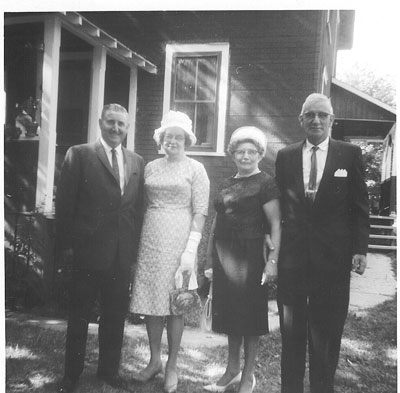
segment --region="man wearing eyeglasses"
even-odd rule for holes
[[[281,374],[281,393],[302,393],[305,370],[306,348],[308,343],[310,387],[311,393],[334,393],[334,376],[338,362],[342,333],[348,310],[351,270],[363,275],[365,269],[369,230],[369,206],[360,147],[345,142],[334,140],[330,137],[334,116],[330,101],[325,95],[314,93],[306,98],[299,116],[300,124],[305,133],[306,139],[279,151],[276,162],[276,180],[281,192],[281,202],[283,223],[278,276],[278,303],[282,341]]]

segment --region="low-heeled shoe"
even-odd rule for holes
[[[239,383],[241,379],[241,372],[239,372],[236,376],[229,381],[226,385],[218,385],[215,383],[208,385],[204,386],[204,388],[203,389],[209,392],[224,392],[233,385]]]
[[[145,375],[143,374],[145,373],[140,372],[136,375],[133,378],[134,381],[142,383],[146,383],[151,380],[160,373],[162,372],[162,366],[157,369],[153,370],[153,372],[149,374]]]
[[[175,393],[177,390],[178,381],[178,377],[176,373],[176,381],[174,383],[167,385],[164,382],[164,386],[163,389],[164,393]]]

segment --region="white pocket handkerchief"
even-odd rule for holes
[[[337,169],[334,174],[334,177],[347,177],[347,170],[345,169]]]

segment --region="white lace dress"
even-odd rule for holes
[[[209,196],[209,180],[204,167],[201,163],[188,157],[178,162],[170,162],[164,157],[150,162],[145,169],[146,210],[139,248],[139,252],[130,306],[130,311],[138,314],[160,316],[170,315],[169,298],[169,293],[174,287],[174,276],[180,262],[180,257],[185,248],[190,231],[193,216],[196,212],[207,216]]]

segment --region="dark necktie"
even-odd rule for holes
[[[312,149],[311,162],[310,175],[307,196],[313,201],[314,201],[316,192],[317,174],[317,165],[316,152],[319,148],[317,146],[313,146]]]
[[[112,150],[111,148],[112,158],[112,166],[114,173],[115,174],[118,181],[119,186],[120,184],[120,178],[118,162],[116,154],[116,150],[113,148]]]

